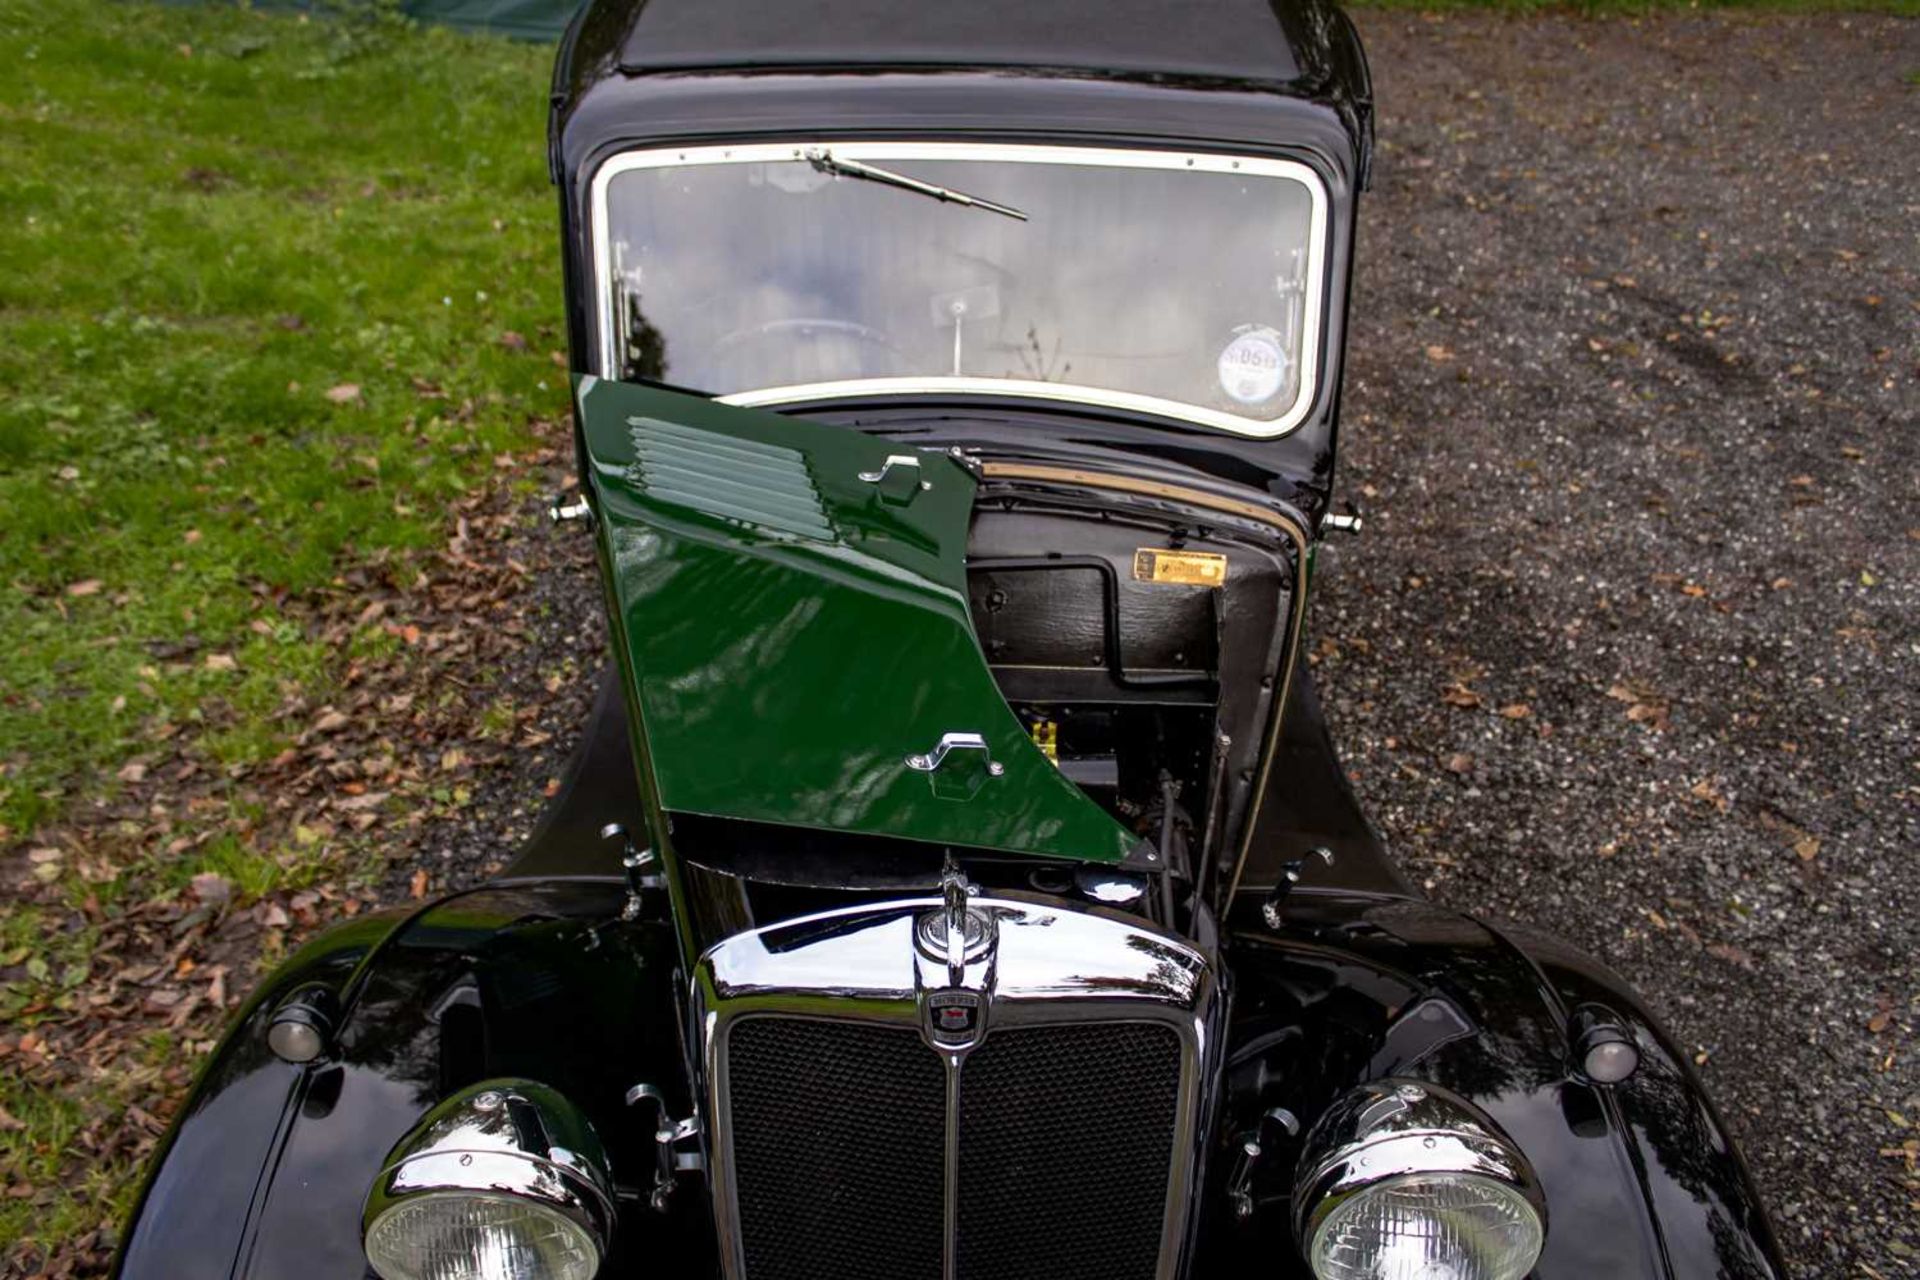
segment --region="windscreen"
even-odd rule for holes
[[[1176,153],[922,143],[823,144],[633,153],[610,160],[597,180],[596,243],[600,254],[602,373],[626,381],[662,381],[751,404],[862,392],[959,391],[1041,396],[1168,414],[1251,435],[1275,435],[1297,422],[1312,394],[1325,198],[1310,169],[1288,162]]]

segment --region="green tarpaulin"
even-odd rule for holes
[[[274,10],[301,10],[320,15],[350,18],[371,8],[394,9],[417,21],[447,25],[474,31],[487,31],[529,40],[558,40],[583,0],[243,0],[255,8]],[[234,3],[234,0],[160,0],[171,4]]]
[[[400,9],[419,21],[441,23],[468,29],[492,31],[528,39],[558,39],[578,6],[580,0],[401,0]]]

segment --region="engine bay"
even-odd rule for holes
[[[1287,635],[1294,571],[1285,543],[1156,499],[1004,485],[984,488],[975,509],[968,550],[968,592],[973,625],[995,681],[1035,743],[1070,781],[1166,856],[1167,882],[1153,916],[1174,926],[1176,901],[1214,888],[1256,795]]]

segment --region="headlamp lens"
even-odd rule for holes
[[[1469,1174],[1415,1174],[1387,1180],[1355,1193],[1328,1213],[1316,1232],[1308,1255],[1318,1280],[1520,1280],[1535,1264],[1545,1239],[1539,1215],[1517,1191],[1494,1180]]]
[[[465,1192],[436,1192],[413,1196],[398,1203],[368,1225],[365,1242],[367,1257],[382,1280],[591,1280],[601,1263],[597,1247],[587,1232],[561,1214],[519,1197]]]

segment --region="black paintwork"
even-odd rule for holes
[[[994,66],[1122,74],[1249,80],[1288,87],[1303,77],[1303,57],[1288,26],[1298,10],[1275,7],[1266,0],[1201,0],[1174,7],[1157,0],[1105,0],[1097,22],[1071,6],[1034,4],[1027,0],[978,0],[962,6],[931,0],[791,0],[775,7],[752,0],[647,0],[632,7],[618,57],[622,71],[641,72],[780,67]]]

